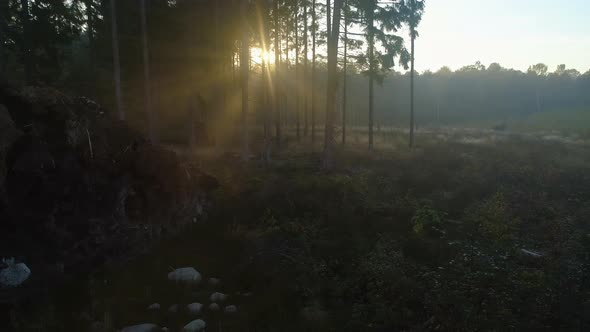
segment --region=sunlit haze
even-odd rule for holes
[[[541,62],[547,64],[552,71],[559,63],[586,73],[590,68],[590,0],[555,1],[547,0],[429,0],[419,29],[420,37],[416,42],[416,68],[421,71],[428,69],[435,70],[446,65],[454,69],[480,61],[486,65],[496,61],[505,67],[526,70],[530,64]]]
[[[590,0],[0,0],[0,331],[192,332],[307,331],[590,331]]]

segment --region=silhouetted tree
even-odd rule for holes
[[[414,132],[415,128],[414,105],[414,78],[415,70],[414,72],[415,56],[415,40],[418,35],[416,28],[420,21],[424,7],[423,1],[415,0],[410,0],[409,9],[409,23],[410,27],[411,49],[411,69],[410,76],[411,74],[410,101],[410,130],[409,145],[411,149],[414,145]]]
[[[311,142],[314,143],[316,133],[315,129],[316,117],[315,115],[316,111],[315,89],[316,75],[316,37],[317,31],[316,26],[317,22],[316,7],[316,0],[312,0],[311,14],[312,18],[312,29],[311,33],[312,37],[312,55],[311,80],[310,84],[311,108]]]
[[[7,23],[8,9],[8,1],[0,1],[0,74],[3,74],[6,68],[6,49],[5,44],[7,41],[6,34],[7,30],[7,26],[6,21]]]
[[[347,56],[348,50],[348,26],[349,22],[348,19],[349,15],[348,4],[348,0],[345,0],[344,3],[343,15],[344,27],[344,44],[343,67],[343,84],[342,117],[342,145],[346,144],[346,131],[347,121],[346,117],[347,105],[347,70],[348,60]]]
[[[113,76],[115,92],[116,107],[118,115],[120,120],[125,120],[125,113],[122,102],[121,81],[121,73],[120,62],[118,28],[117,21],[117,17],[116,0],[110,0],[111,14],[111,30],[112,46],[113,68]]]
[[[330,16],[328,13],[328,24],[331,28],[327,36],[328,44],[328,77],[327,92],[326,115],[324,142],[324,146],[323,167],[330,170],[333,166],[334,131],[336,115],[336,99],[338,84],[338,67],[337,63],[338,59],[338,44],[340,37],[340,25],[343,0],[334,0],[334,6],[333,17],[330,21]],[[329,1],[327,6],[329,9]]]
[[[274,0],[274,7],[273,11],[274,21],[274,34],[275,32],[274,40],[275,70],[275,77],[274,86],[275,92],[274,94],[273,105],[276,116],[275,117],[276,134],[277,146],[280,149],[281,141],[280,99],[281,94],[280,77],[280,32],[279,19],[280,15],[279,10],[279,0]]]
[[[248,21],[248,1],[242,1],[241,5],[242,25],[242,34],[240,58],[241,83],[242,97],[242,159],[246,161],[249,157],[248,132],[248,121],[249,95],[249,79],[250,47],[249,43],[250,41],[250,29]]]
[[[537,64],[533,65],[528,68],[528,73],[534,75],[538,76],[540,78],[546,78],[548,71],[548,66],[542,63]],[[538,79],[535,89],[535,96],[536,108],[537,112],[541,112],[542,108],[542,101],[541,90],[542,80]]]
[[[308,79],[307,81],[309,71],[308,46],[308,22],[307,18],[308,12],[308,0],[303,0],[304,6],[304,11],[303,15],[304,23],[303,21],[304,31],[304,37],[303,35],[304,43],[304,48],[303,52],[304,54],[303,79],[304,85],[303,89],[304,95],[304,136],[308,136],[308,130],[309,126],[308,121],[308,98],[309,94],[308,83]]]
[[[295,99],[296,133],[297,141],[300,141],[301,134],[300,131],[300,91],[301,87],[300,72],[299,63],[300,51],[299,28],[299,5],[298,0],[295,4],[295,67],[295,90],[296,94]]]
[[[146,0],[140,0],[140,13],[141,23],[142,45],[144,76],[144,103],[147,116],[149,137],[152,142],[156,142],[157,138],[155,129],[154,122],[151,98],[151,88],[150,71],[149,52],[148,31],[146,7]]]
[[[33,78],[33,70],[31,42],[32,38],[31,34],[30,17],[29,8],[29,4],[28,0],[21,0],[21,19],[23,31],[22,50],[24,61],[25,76],[25,80],[27,83],[31,83]]]
[[[367,64],[368,68],[365,72],[369,79],[369,149],[373,149],[374,109],[374,82],[382,83],[386,73],[394,64],[394,59],[399,58],[401,64],[406,68],[410,58],[409,54],[404,45],[403,38],[395,34],[408,19],[406,1],[394,2],[385,2],[381,3],[377,0],[354,0],[354,6],[357,8],[360,15],[359,19],[365,31],[367,43],[367,54],[358,58],[361,65]],[[375,50],[375,43],[378,41],[385,53]],[[379,28],[375,27],[379,24]]]

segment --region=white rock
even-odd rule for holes
[[[168,310],[169,312],[174,313],[178,312],[178,305],[176,304],[174,304],[170,306]]]
[[[203,307],[204,306],[200,303],[192,303],[187,305],[188,312],[194,315],[199,314],[201,311]]]
[[[159,303],[154,303],[150,305],[147,308],[147,310],[159,310],[161,307]]]
[[[3,263],[8,266],[0,271],[0,287],[16,287],[20,285],[24,282],[30,277],[31,273],[30,269],[28,268],[26,264],[22,263],[15,264],[13,259],[2,259]]]
[[[220,284],[221,282],[222,281],[218,278],[209,278],[208,281],[211,286],[215,286]]]
[[[149,323],[146,323],[142,324],[126,327],[121,330],[121,332],[153,332],[158,331],[159,327],[157,325]]]
[[[201,320],[202,319],[192,320],[191,322],[184,326],[183,331],[190,332],[195,332],[204,331],[205,327],[206,329],[206,325],[205,321]]]
[[[218,292],[214,292],[216,293],[211,294],[210,299],[211,302],[224,302],[228,297],[228,295]]]
[[[211,303],[209,306],[209,310],[214,311],[218,311],[220,310],[220,306],[216,303]]]
[[[192,267],[184,267],[175,270],[169,273],[168,274],[168,280],[187,283],[191,284],[195,284],[199,283],[202,279],[201,274]]]
[[[237,311],[237,306],[233,305],[229,305],[224,308],[224,312],[227,313],[231,314],[232,313],[236,313]]]

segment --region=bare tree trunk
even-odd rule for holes
[[[370,8],[368,15],[368,45],[369,49],[368,53],[369,59],[369,150],[373,150],[374,146],[374,135],[373,131],[374,121],[374,76],[375,72],[374,55],[374,33],[373,29],[374,19],[374,8]]]
[[[94,4],[94,0],[87,0],[85,1],[87,24],[88,50],[88,55],[90,78],[90,87],[87,86],[85,89],[89,96],[96,97],[95,89],[96,83],[96,60],[95,33],[96,28],[95,23]]]
[[[94,30],[95,28],[94,23],[93,0],[85,0],[86,13],[87,23],[88,49],[89,53],[89,61],[92,73],[94,74],[95,58],[94,50],[95,46],[94,37]]]
[[[347,61],[348,39],[348,23],[347,16],[348,15],[344,14],[344,47],[343,76],[343,80],[342,113],[342,145],[346,144],[346,139],[347,113],[346,115],[347,107]],[[345,0],[345,8],[347,5],[349,1]]]
[[[311,80],[310,86],[311,106],[311,137],[312,145],[315,141],[315,134],[316,136],[315,127],[315,110],[316,106],[315,93],[316,69],[316,25],[317,21],[316,10],[316,0],[313,0],[312,3],[312,40],[312,57]]]
[[[330,14],[331,8],[331,2],[330,0],[326,0],[326,7],[327,29],[327,39],[328,39],[332,36],[331,31],[331,12]],[[329,41],[326,42],[329,43]]]
[[[8,1],[0,1],[0,75],[6,71],[6,57],[4,43],[5,45],[6,33],[5,35],[6,27],[6,21],[8,9]]]
[[[266,94],[264,106],[264,124],[265,128],[264,145],[264,159],[266,163],[271,160],[271,140],[272,112],[271,112],[273,96],[271,77],[270,59],[269,59],[263,69],[264,73],[264,82]],[[270,33],[270,10],[265,3],[267,1],[261,0],[262,16],[262,31],[265,51],[269,53],[271,40]]]
[[[23,41],[22,48],[24,59],[24,63],[25,81],[27,84],[31,84],[33,79],[33,65],[32,61],[31,48],[31,30],[30,23],[29,4],[29,0],[21,0],[21,18],[23,26]]]
[[[307,7],[307,2],[305,2],[304,7],[304,15],[303,13],[304,21],[304,58],[303,81],[304,105],[304,136],[308,136],[308,88],[307,90],[308,82],[307,80],[308,76],[308,29],[307,12],[308,14]]]
[[[285,60],[283,61],[284,65],[283,80],[282,84],[283,88],[283,103],[284,125],[288,131],[289,125],[289,121],[290,116],[289,107],[289,96],[287,84],[287,80],[289,73],[290,60],[289,59],[289,38],[290,32],[289,19],[288,16],[285,20],[285,27],[286,27],[284,39],[285,41],[284,58]]]
[[[281,93],[279,68],[280,66],[280,34],[278,4],[280,0],[274,0],[274,20],[275,38],[274,42],[275,64],[275,90],[273,107],[275,108],[275,115],[276,113],[275,122],[276,130],[277,148],[281,149],[280,148],[281,142],[281,129],[280,114],[281,116],[280,107],[280,95]]]
[[[338,86],[337,62],[338,58],[338,46],[340,27],[342,0],[335,0],[334,4],[333,23],[328,19],[328,26],[333,25],[329,35],[328,36],[328,77],[327,100],[324,150],[323,167],[326,169],[331,169],[333,165],[334,128],[336,116],[336,97]]]
[[[411,11],[411,25],[410,29],[411,39],[411,58],[410,89],[410,129],[409,146],[411,149],[414,145],[414,129],[415,125],[414,114],[414,77],[415,43],[415,37],[414,14],[415,9],[414,4],[414,0],[412,0]]]
[[[214,102],[215,107],[213,108],[218,114],[210,114],[210,117],[208,125],[209,131],[213,139],[212,144],[215,152],[217,147],[218,139],[218,131],[213,128],[214,118],[219,117],[219,113],[223,111],[225,104],[225,81],[222,79],[220,84],[218,83],[215,93]],[[225,56],[221,54],[220,42],[221,42],[219,31],[220,31],[220,7],[219,1],[215,1],[215,10],[214,14],[215,18],[215,27],[214,31],[215,37],[214,48],[215,46],[214,55],[214,60],[213,58],[215,68],[216,76],[220,78],[224,77],[223,67]]]
[[[150,66],[149,59],[148,29],[147,24],[146,6],[145,0],[140,0],[140,11],[141,19],[142,39],[143,57],[144,75],[144,99],[147,116],[149,136],[151,142],[156,142],[157,138],[154,126],[153,120],[151,96]]]
[[[295,52],[296,52],[295,57],[295,75],[296,97],[295,102],[296,124],[296,133],[297,141],[300,141],[300,94],[299,59],[299,13],[299,9],[297,5],[295,8],[296,12],[295,21],[295,43],[296,47]]]
[[[248,130],[248,125],[247,121],[248,117],[249,95],[248,85],[249,81],[249,66],[250,50],[249,43],[250,39],[249,32],[249,26],[247,18],[248,3],[245,1],[242,2],[242,39],[240,60],[241,78],[242,100],[242,158],[245,162],[249,157]]]
[[[113,62],[113,69],[115,92],[116,106],[119,118],[119,120],[124,121],[125,119],[125,113],[122,102],[121,82],[119,50],[118,33],[117,21],[116,0],[110,0],[111,10],[111,26],[112,40]]]

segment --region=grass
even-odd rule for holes
[[[555,110],[536,113],[532,114],[522,121],[514,123],[513,128],[517,130],[521,130],[528,131],[532,130],[537,131],[556,131],[566,133],[588,134],[590,131],[590,110],[586,109],[574,109],[570,110]]]
[[[79,330],[85,330],[93,320],[101,320],[107,312],[114,327],[149,321],[177,329],[190,320],[186,315],[150,314],[144,308],[157,301],[166,309],[172,303],[208,302],[207,295],[214,290],[204,286],[190,289],[169,285],[164,279],[170,267],[195,266],[207,277],[214,276],[223,278],[223,289],[241,309],[233,318],[208,312],[204,316],[210,330],[239,331],[350,331],[428,330],[451,331],[501,330],[538,331],[582,329],[590,324],[587,305],[590,301],[590,259],[587,253],[590,249],[590,147],[583,144],[569,144],[509,136],[490,140],[490,133],[463,131],[434,131],[420,134],[416,150],[407,149],[404,132],[395,131],[378,133],[376,151],[370,153],[359,130],[359,142],[335,150],[336,168],[330,172],[320,171],[320,143],[314,149],[291,138],[286,148],[268,163],[256,160],[243,164],[237,155],[202,152],[186,158],[198,158],[202,167],[222,181],[207,224],[190,226],[182,236],[164,241],[148,255],[122,267],[93,277],[108,283],[83,283],[60,298],[58,326],[75,321]],[[524,257],[520,249],[542,252],[543,258]],[[71,317],[73,312],[93,317],[88,323]],[[483,140],[465,144],[465,134]],[[237,295],[246,291],[254,292],[250,298]]]

